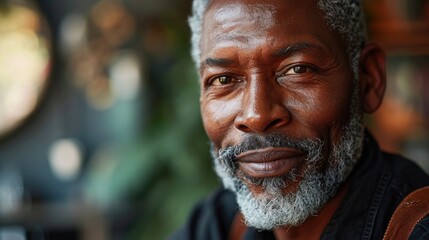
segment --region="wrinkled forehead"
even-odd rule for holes
[[[207,37],[207,40],[218,42],[227,42],[231,40],[236,40],[244,42],[252,41],[256,39],[260,39],[267,35],[267,31],[276,25],[275,12],[277,11],[273,5],[260,3],[241,4],[233,2],[234,3],[217,4],[208,9],[204,18],[203,31],[203,37]],[[208,45],[203,43],[206,47]]]
[[[318,6],[318,0],[307,0],[303,1],[291,0],[212,0],[208,5],[203,18],[203,27],[211,26],[209,32],[215,27],[220,25],[224,28],[231,28],[237,25],[244,24],[258,26],[251,31],[260,32],[264,32],[276,25],[295,25],[297,29],[301,25],[323,25],[327,27],[324,14]]]
[[[318,8],[318,0],[309,0],[303,1],[287,0],[214,0],[208,6],[203,19],[202,32],[202,37],[200,41],[201,50],[204,52],[221,45],[227,46],[230,41],[241,42],[246,46],[255,45],[262,41],[269,39],[277,42],[282,41],[306,39],[312,38],[324,42],[337,42],[337,34],[332,31],[326,23],[323,12]]]
[[[261,21],[265,23],[274,23],[275,18],[283,15],[287,15],[291,14],[291,11],[298,11],[309,16],[313,10],[319,10],[318,5],[319,0],[306,0],[302,1],[292,0],[210,0],[207,5],[205,15],[216,16],[211,19],[221,22],[225,21],[238,20],[243,22],[248,21]]]
[[[216,21],[216,22],[225,24],[225,26],[232,25],[237,22],[244,23],[257,23],[265,30],[269,27],[274,25],[275,21],[276,8],[273,5],[265,3],[251,3],[245,5],[234,2],[235,3],[227,3],[216,8],[210,8],[214,10],[209,11],[208,15],[212,16],[212,20]]]

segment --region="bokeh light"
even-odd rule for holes
[[[0,136],[1,136],[17,127],[35,108],[40,99],[45,88],[50,67],[50,40],[47,31],[47,27],[45,22],[41,15],[35,10],[22,5],[12,4],[2,4],[0,7],[0,73]]]
[[[53,143],[50,149],[49,156],[49,160],[52,171],[58,179],[63,180],[72,180],[76,178],[80,172],[83,159],[83,154],[81,144],[76,141],[72,139],[60,139]]]

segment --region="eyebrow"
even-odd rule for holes
[[[232,64],[232,60],[224,58],[208,58],[202,62],[201,65],[200,69],[203,69],[207,67],[226,67],[231,65]]]
[[[311,44],[306,42],[299,42],[301,43],[296,43],[281,49],[277,51],[273,54],[274,57],[283,58],[290,56],[297,52],[305,50],[312,50],[312,49],[316,50],[320,50],[320,47],[316,45]]]

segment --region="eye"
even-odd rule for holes
[[[285,66],[280,72],[279,71],[277,76],[276,76],[278,81],[284,83],[293,81],[302,83],[303,82],[307,82],[310,80],[318,78],[316,77],[320,72],[318,67],[311,64],[296,64],[294,65]]]
[[[307,73],[309,71],[309,67],[308,67],[304,65],[298,65],[294,66],[287,70],[287,72],[283,75],[289,75],[300,74]]]
[[[219,86],[228,84],[232,82],[233,80],[233,78],[229,76],[220,76],[215,78],[211,81],[211,85],[215,86]]]

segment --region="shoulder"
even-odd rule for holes
[[[401,156],[393,154],[383,153],[383,157],[391,168],[392,178],[390,186],[391,186],[391,189],[395,194],[390,195],[399,201],[403,200],[409,194],[415,190],[429,185],[429,177],[417,164],[410,160]],[[426,216],[417,223],[410,235],[409,239],[418,240],[429,239],[429,216]],[[411,216],[408,220],[414,221]],[[411,211],[410,207],[407,207],[408,211]]]
[[[229,228],[238,209],[235,199],[235,195],[231,191],[223,189],[218,189],[205,199],[197,204],[192,211],[185,225],[170,238],[176,240],[185,239],[189,240],[194,239],[225,239],[225,238],[229,232]]]
[[[374,181],[380,181],[389,186],[392,187],[393,194],[397,194],[399,201],[409,193],[418,188],[429,185],[429,176],[414,162],[400,155],[385,152],[380,149],[377,142],[369,132],[366,132],[364,143],[364,150],[362,154],[363,161],[359,165],[361,170],[357,177],[369,176]]]
[[[392,179],[391,186],[401,197],[405,197],[408,193],[418,188],[429,185],[429,176],[416,164],[412,161],[399,155],[387,153],[383,152],[382,154],[384,159],[387,163],[391,169]]]
[[[411,240],[418,240],[429,239],[429,216],[427,216],[420,221],[417,224],[414,228],[409,238]]]

